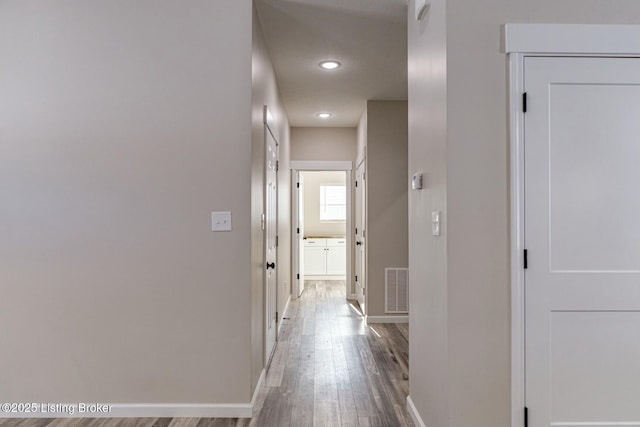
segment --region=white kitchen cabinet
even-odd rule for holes
[[[346,275],[346,244],[345,239],[327,239],[326,258],[326,275]]]
[[[304,275],[326,275],[326,252],[325,247],[315,247],[313,246],[309,247],[305,246],[304,251]]]
[[[304,274],[312,276],[322,276],[326,275],[335,276],[342,276],[346,275],[346,238],[307,238],[304,242]]]

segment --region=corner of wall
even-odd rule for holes
[[[284,315],[285,306],[291,293],[291,285],[290,200],[290,129],[286,111],[281,96],[276,77],[255,4],[253,4],[252,25],[252,116],[251,209],[251,338],[250,388],[253,393],[259,382],[265,365],[264,354],[264,294],[263,290],[264,258],[263,250],[264,240],[261,221],[264,199],[264,135],[263,109],[266,104],[274,118],[279,147],[278,198],[278,238],[279,236],[277,271],[277,305],[280,316]]]
[[[362,113],[358,123],[357,130],[357,144],[356,157],[355,161],[354,168],[358,166],[366,157],[367,135],[367,108],[366,106]]]
[[[416,20],[413,11],[414,0],[410,0],[408,11],[408,176],[416,172],[423,172],[426,186],[422,190],[410,191],[408,196],[410,293],[410,353],[411,367],[410,396],[417,411],[434,426],[445,427],[450,426],[449,401],[448,322],[447,297],[447,245],[446,241],[447,181],[447,9],[447,2],[433,2],[424,20]],[[431,236],[430,215],[435,209],[446,215],[441,237]]]
[[[368,305],[366,314],[382,321],[394,321],[398,315],[385,312],[385,268],[408,268],[408,128],[407,105],[406,101],[383,101],[371,100],[367,102],[366,119],[366,194],[367,270],[366,276]]]

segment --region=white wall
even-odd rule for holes
[[[466,426],[489,427],[510,425],[510,344],[508,175],[507,76],[506,56],[501,53],[501,25],[512,22],[638,24],[640,4],[633,0],[620,0],[614,4],[597,0],[537,1],[490,0],[486,2],[455,0],[432,4],[426,21],[419,24],[412,15],[413,0],[409,4],[409,104],[410,112],[409,149],[410,173],[420,170],[426,171],[428,189],[410,194],[411,329],[410,334],[411,381],[410,394],[423,417],[430,425],[458,427]],[[430,236],[429,223],[431,210],[442,210],[444,222],[441,237]]]
[[[319,127],[315,128],[297,127],[291,127],[291,159],[297,161],[311,160],[322,161],[354,161],[356,152],[356,128],[337,128]]]
[[[291,292],[291,236],[290,232],[291,210],[290,199],[291,185],[289,127],[288,121],[267,47],[265,43],[258,15],[254,5],[253,12],[252,103],[252,151],[251,196],[251,233],[252,237],[251,260],[251,390],[255,389],[261,373],[265,365],[264,354],[264,283],[263,278],[265,267],[264,252],[264,234],[261,223],[264,199],[264,136],[263,108],[266,104],[275,121],[273,131],[276,135],[279,145],[278,198],[278,231],[279,241],[277,259],[277,309],[280,319],[284,316],[284,309]]]
[[[359,126],[358,152],[361,157],[366,149],[366,243],[367,247],[366,280],[368,303],[367,314],[371,316],[384,316],[385,280],[384,268],[406,268],[408,264],[408,202],[407,197],[408,187],[407,172],[408,122],[406,101],[368,101],[366,110],[360,121],[361,126],[366,126],[366,131]]]
[[[356,153],[357,137],[356,128],[304,127],[291,127],[291,160],[300,161],[354,161],[356,157]],[[349,288],[347,293],[349,296],[355,292],[354,273],[348,278]],[[351,190],[351,201],[355,200],[355,190],[352,181]],[[351,247],[351,259],[355,261],[355,250]],[[355,214],[355,203],[352,203],[352,219]],[[356,166],[354,162],[354,171]]]
[[[339,171],[313,171],[311,172],[303,172],[304,184],[304,230],[305,236],[320,237],[324,236],[328,237],[335,236],[346,236],[346,221],[320,221],[320,186],[327,184],[346,185],[346,173]]]
[[[358,166],[366,156],[367,134],[367,108],[365,107],[359,120],[356,132],[357,132],[356,153],[356,160],[354,164],[354,169],[358,167]]]
[[[449,385],[447,285],[447,182],[446,178],[447,168],[446,144],[447,140],[447,62],[446,39],[446,2],[432,2],[426,21],[418,22],[413,15],[414,5],[412,1],[409,5],[408,30],[408,113],[409,121],[408,174],[423,172],[424,190],[409,192],[409,241],[410,301],[410,396],[428,425],[444,427],[449,426]],[[431,211],[441,210],[441,237],[432,237],[431,232]]]
[[[0,2],[0,240],[0,367],[0,402],[247,403],[250,399],[250,278],[251,56],[251,2],[233,0],[53,1],[30,2],[7,0]],[[226,233],[211,233],[211,211],[232,210],[234,230]]]

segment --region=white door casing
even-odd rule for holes
[[[305,262],[304,252],[304,245],[303,245],[305,233],[304,220],[305,211],[304,210],[304,178],[302,173],[298,172],[298,193],[297,205],[298,207],[298,215],[297,219],[298,223],[298,232],[297,236],[298,244],[299,261],[298,266],[299,275],[298,286],[298,298],[304,290],[304,280],[305,272],[303,267]]]
[[[292,173],[292,243],[291,251],[292,259],[292,271],[293,275],[292,280],[294,284],[292,291],[292,297],[295,299],[299,298],[304,290],[304,264],[305,260],[304,253],[304,183],[303,174],[299,171],[294,170]]]
[[[525,242],[528,264],[525,273],[526,398],[530,426],[574,425],[589,426],[640,425],[640,198],[637,191],[640,173],[640,59],[622,58],[530,58],[524,60],[524,89],[527,94],[524,137],[525,147]]]
[[[559,58],[640,58],[640,25],[548,24],[505,24],[503,35],[504,52],[508,55],[509,65],[510,154],[511,256],[511,387],[512,392],[511,427],[521,427],[525,419],[525,406],[529,405],[529,425],[538,426],[555,417],[550,411],[551,392],[545,402],[548,413],[540,417],[539,408],[533,407],[530,393],[525,399],[525,353],[530,354],[530,343],[525,350],[525,271],[528,277],[533,265],[539,265],[539,254],[529,249],[529,268],[525,269],[524,251],[529,245],[525,238],[525,119],[535,108],[540,106],[540,100],[531,93],[531,88],[527,89],[527,113],[523,113],[525,85],[525,77],[531,77],[524,67],[525,59],[536,57]],[[601,421],[595,422],[599,426],[639,426],[638,421]],[[610,317],[607,322],[614,325],[616,316],[636,311],[604,311],[590,312],[597,318],[596,312],[601,312]],[[567,273],[572,275],[581,274],[591,280],[599,274],[611,274],[615,270],[599,272],[587,270],[583,272]],[[559,422],[554,425],[572,426],[595,425],[593,421],[579,422],[575,421]],[[556,339],[550,346],[558,342],[557,335],[563,330],[555,320],[550,322]],[[603,405],[597,405],[580,415],[587,417],[592,410],[599,411]],[[565,315],[555,308],[552,315],[560,318]],[[561,269],[548,268],[548,274],[558,274]],[[623,273],[624,269],[613,275],[621,276],[635,273]],[[619,330],[609,336],[614,339],[623,330]],[[567,313],[576,313],[576,319],[582,315],[581,310]],[[547,266],[552,267],[552,263],[542,255]],[[530,293],[531,281],[527,280],[526,287]],[[612,291],[620,288],[613,281]],[[548,252],[552,254],[557,253],[557,247]],[[598,118],[597,122],[604,126],[604,121]],[[530,140],[526,146],[530,152]],[[550,165],[558,164],[551,159]],[[547,220],[548,224],[559,223]],[[554,189],[546,193],[553,195]],[[556,229],[547,225],[550,231]],[[550,243],[557,236],[548,239]],[[596,353],[587,355],[594,358]],[[527,130],[530,125],[527,117]],[[607,294],[606,301],[612,297]],[[624,384],[616,381],[620,387]],[[570,323],[567,318],[565,326]]]
[[[366,182],[365,180],[366,160],[363,160],[358,166],[356,170],[355,207],[355,227],[356,231],[355,238],[356,246],[355,253],[355,291],[357,300],[364,314],[366,314],[366,236]]]
[[[265,184],[264,201],[264,233],[265,285],[264,289],[265,295],[265,365],[268,369],[272,356],[275,350],[277,338],[277,233],[277,177],[278,143],[271,130],[268,121],[269,114],[265,105],[264,133],[265,137],[265,151],[264,180]]]
[[[353,279],[354,262],[352,258],[350,248],[354,245],[353,240],[353,224],[354,222],[352,212],[352,181],[353,162],[349,161],[301,161],[291,160],[290,165],[293,176],[302,176],[301,171],[345,171],[347,176],[346,180],[348,184],[346,197],[347,197],[346,245],[347,249],[346,254],[346,277]],[[303,266],[306,262],[304,254],[300,254],[305,250],[304,244],[296,238],[297,234],[297,224],[292,221],[292,255],[293,271],[298,270],[304,270]],[[304,183],[301,183],[302,193],[292,192],[292,204],[296,205],[303,202]],[[351,283],[347,282],[345,300],[351,296]],[[294,210],[293,215],[299,217],[299,207],[294,206]],[[301,294],[303,290],[304,282],[300,279],[299,284]],[[300,240],[305,236],[301,229]],[[298,199],[296,204],[296,195]]]

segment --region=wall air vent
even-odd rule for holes
[[[385,313],[408,313],[409,307],[409,296],[408,273],[408,268],[385,268]]]

